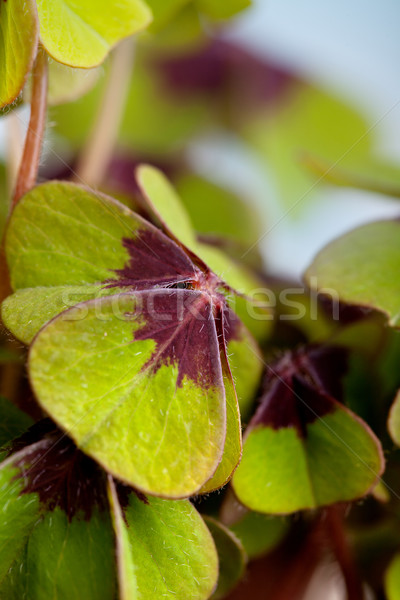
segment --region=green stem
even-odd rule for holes
[[[75,180],[94,188],[98,187],[102,182],[110,162],[117,138],[119,129],[125,106],[133,67],[135,39],[131,37],[121,42],[113,52],[108,80],[102,101],[90,135],[84,147],[77,167]]]
[[[25,142],[24,150],[17,180],[16,187],[12,203],[11,210],[14,208],[24,194],[34,187],[37,178],[46,119],[47,103],[48,77],[48,65],[47,56],[44,50],[39,49],[33,70],[32,77],[32,88],[31,111],[30,120]]]

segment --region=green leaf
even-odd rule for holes
[[[40,516],[39,500],[37,494],[27,493],[22,494],[24,487],[24,479],[16,477],[20,474],[19,464],[29,465],[30,456],[37,447],[47,446],[47,442],[38,443],[15,454],[0,464],[0,488],[1,492],[0,503],[1,507],[0,534],[0,582],[4,579],[13,563],[19,556],[35,524]]]
[[[372,129],[362,116],[342,101],[314,87],[292,81],[285,92],[285,97],[278,104],[278,110],[272,110],[269,106],[263,114],[258,113],[246,126],[245,133],[261,155],[276,181],[280,198],[285,209],[290,209],[292,216],[304,209],[316,195],[317,186],[315,177],[303,165],[304,156],[312,155],[329,164],[352,169],[355,165],[360,166],[372,155],[373,141]]]
[[[256,558],[268,552],[277,546],[288,532],[289,524],[287,520],[281,517],[273,517],[251,511],[246,511],[245,515],[237,522],[229,527],[241,541],[249,559]]]
[[[180,11],[180,10],[192,0],[146,0],[146,3],[150,8],[153,14],[153,21],[148,30],[152,32],[157,32],[164,28]]]
[[[111,48],[122,39],[131,35],[143,29],[150,23],[152,18],[151,11],[142,0],[120,0],[112,5],[106,0],[37,0],[37,5],[40,23],[40,33],[42,44],[53,58],[59,62],[74,67],[89,68],[99,65],[106,57]]]
[[[206,16],[215,20],[227,19],[251,5],[251,0],[229,0],[229,3],[224,0],[193,0],[165,0],[147,0],[146,2],[151,9],[154,17],[153,21],[148,30],[155,33],[163,29],[178,16],[184,7],[191,3],[201,12]]]
[[[264,366],[264,362],[259,347],[251,334],[243,323],[238,319],[236,322],[236,329],[235,334],[229,341],[227,345],[227,354],[229,358],[229,364],[236,390],[241,415],[244,420],[248,418],[259,387]]]
[[[16,208],[7,231],[5,246],[12,286],[16,293],[8,298],[2,306],[2,317],[6,325],[15,336],[25,343],[30,343],[34,336],[43,325],[63,310],[82,301],[116,292],[99,284],[116,276],[113,271],[123,268],[129,257],[121,241],[125,237],[134,237],[141,229],[149,227],[143,220],[117,201],[103,195],[69,183],[50,182],[35,188],[23,198]]]
[[[232,287],[243,293],[251,292],[260,282],[245,269],[235,263],[219,249],[196,241],[195,233],[189,216],[181,200],[164,175],[157,169],[147,166],[138,168],[138,179],[149,208],[167,233],[184,244],[197,255],[220,277]]]
[[[172,20],[167,22],[166,26],[152,38],[152,53],[156,50],[173,51],[178,51],[182,50],[186,52],[188,48],[204,40],[206,35],[204,25],[201,20],[201,16],[196,9],[193,3],[185,3],[184,8],[183,6]],[[156,28],[156,16],[148,31],[153,31],[153,24]]]
[[[85,300],[116,292],[99,284],[116,276],[113,271],[123,268],[130,256],[122,244],[123,237],[134,237],[143,229],[148,229],[148,224],[120,203],[103,195],[69,183],[50,182],[35,188],[23,198],[16,208],[7,231],[5,245],[12,286],[16,293],[8,298],[2,306],[2,317],[6,325],[16,337],[25,343],[30,343],[37,331],[49,320],[65,309]]]
[[[245,294],[251,294],[256,290],[260,290],[263,286],[262,282],[243,266],[235,262],[218,248],[196,241],[195,233],[189,216],[181,200],[164,175],[158,170],[152,167],[145,166],[138,169],[138,179],[150,210],[168,234],[175,239],[183,243],[201,259],[225,282],[235,290]],[[257,310],[249,311],[244,299],[235,299],[235,307],[237,313],[257,340],[264,340],[269,334],[271,327],[271,320],[267,320],[269,315],[263,309],[260,313],[262,318],[256,320],[252,315],[257,314]]]
[[[350,169],[343,168],[339,161],[339,165],[328,163],[318,157],[305,155],[302,161],[305,167],[310,170],[321,179],[336,186],[354,188],[398,198],[400,197],[400,192],[399,181],[400,171],[398,167],[384,162],[373,157],[364,157],[360,164],[355,165]]]
[[[200,11],[210,18],[218,20],[230,18],[230,17],[243,10],[251,5],[251,0],[229,0],[229,3],[225,0],[195,0],[196,4]]]
[[[176,184],[177,190],[190,216],[194,228],[198,234],[237,241],[243,248],[242,253],[258,240],[265,230],[265,223],[255,207],[250,202],[245,201],[230,190],[223,188],[208,180],[195,174],[186,173],[179,178]]]
[[[258,425],[249,431],[245,439],[242,461],[233,478],[233,486],[238,499],[247,507],[258,512],[276,514],[285,514],[343,501],[349,501],[363,496],[368,493],[382,473],[384,464],[380,444],[366,424],[339,403],[335,403],[334,410],[305,425],[306,430],[303,438],[293,426],[280,427],[275,429],[271,426]]]
[[[211,477],[221,458],[225,437],[225,392],[218,382],[206,389],[186,376],[178,386],[180,370],[176,363],[157,363],[158,356],[154,339],[133,340],[148,324],[145,319],[138,320],[135,315],[137,308],[141,311],[140,295],[121,294],[82,304],[63,313],[43,328],[31,347],[30,358],[30,374],[32,383],[42,406],[71,436],[81,449],[93,457],[112,473],[143,491],[167,497],[179,497],[192,495]],[[192,343],[187,352],[198,352]],[[187,360],[198,360],[189,353]]]
[[[13,290],[41,286],[55,286],[78,285],[103,282],[113,276],[112,270],[123,268],[128,258],[128,253],[121,243],[122,237],[135,235],[140,227],[146,227],[145,222],[126,207],[111,198],[70,183],[50,182],[36,187],[22,198],[15,209],[7,231],[5,245]]]
[[[385,574],[385,592],[388,600],[400,600],[400,554],[397,554],[393,559],[390,564]]]
[[[400,271],[400,221],[383,221],[368,224],[358,228],[328,244],[317,256],[306,272],[305,277],[308,285],[314,290],[320,292],[325,292],[344,302],[375,308],[383,312],[387,315],[390,324],[395,326],[400,323],[400,283],[398,275]]]
[[[226,527],[221,523],[210,517],[205,517],[205,522],[213,537],[217,549],[219,560],[219,575],[217,588],[211,598],[214,600],[219,600],[225,597],[234,588],[244,575],[247,559],[244,549],[239,539]]]
[[[117,544],[118,568],[121,600],[158,600],[162,598],[177,600],[207,600],[215,587],[218,574],[218,559],[214,543],[208,530],[200,516],[188,500],[168,501],[156,498],[140,499],[132,492],[129,497],[129,504],[125,507],[121,508],[115,487],[111,480],[110,485],[110,494]]]
[[[226,402],[226,432],[225,443],[222,458],[214,474],[201,489],[199,493],[207,493],[215,490],[225,485],[231,478],[240,461],[242,454],[242,442],[241,423],[239,407],[235,387],[227,360],[226,356],[221,358],[223,369],[223,374]]]
[[[2,447],[6,444],[22,434],[33,424],[33,420],[26,414],[9,401],[4,398],[0,397],[0,447]]]
[[[14,101],[22,90],[33,64],[37,50],[39,31],[35,0],[26,0],[22,8],[20,0],[8,0],[0,2],[0,108]]]
[[[111,522],[108,514],[95,511],[87,521],[74,516],[70,522],[65,513],[57,507],[53,512],[49,512],[35,526],[22,554],[12,566],[4,583],[9,592],[20,593],[23,589],[24,594],[15,596],[15,600],[24,597],[34,600],[46,600],[50,598],[70,600],[77,598],[84,598],[88,600],[114,600],[116,587],[114,561],[114,542]],[[14,598],[7,595],[8,600],[14,600]]]
[[[98,68],[84,70],[67,66],[55,61],[50,61],[49,66],[49,78],[48,101],[49,105],[53,106],[74,101],[89,92],[96,84],[102,71]]]
[[[392,439],[396,444],[396,445],[400,446],[400,391],[398,391],[396,395],[395,399],[390,410],[388,421],[388,429]]]
[[[30,344],[37,332],[49,321],[63,311],[81,302],[115,293],[115,288],[106,290],[99,285],[90,284],[82,286],[59,286],[28,288],[19,290],[4,301],[1,308],[1,315],[4,325],[21,341],[26,344]]]
[[[78,444],[114,473],[141,489],[168,497],[185,496],[197,492],[216,470],[224,449],[226,404],[222,373],[218,373],[219,351],[213,319],[206,319],[207,326],[202,325],[183,304],[186,316],[181,323],[177,313],[179,299],[201,303],[201,311],[210,310],[208,298],[199,291],[171,290],[168,286],[178,276],[186,280],[193,272],[193,266],[182,250],[155,228],[115,201],[70,184],[50,183],[39,187],[23,198],[17,207],[8,229],[6,247],[15,294],[4,303],[2,311],[4,321],[13,333],[28,343],[40,328],[53,319],[34,342],[30,358],[32,380],[43,406],[63,428],[69,430]],[[236,398],[233,392],[228,399],[230,438],[218,476],[224,484],[230,476],[240,457],[240,436]],[[158,282],[151,277],[147,282],[145,258],[153,270],[158,264],[168,287],[157,287],[152,291],[133,291],[143,283],[145,290]],[[175,319],[167,328],[156,322],[160,315],[154,315],[154,302],[162,305],[167,317]],[[117,439],[132,411],[136,417],[129,417],[132,426],[122,445]],[[167,330],[169,340],[159,356],[157,337]],[[63,357],[52,350],[61,338],[68,348]],[[52,363],[52,376],[61,369],[64,388],[52,377],[46,377]],[[118,294],[118,282],[127,277],[127,294]],[[82,303],[73,311],[63,312],[65,308],[92,297],[96,300]],[[234,365],[239,380],[245,369],[237,361]],[[249,394],[256,383],[246,382],[242,393]],[[174,357],[174,347],[181,348],[185,355]],[[146,433],[141,429],[147,420],[153,424]],[[180,444],[179,460],[175,460],[176,444]],[[193,373],[187,376],[190,364],[194,364]],[[165,261],[168,251],[172,262]],[[173,274],[163,273],[173,267]]]
[[[195,234],[190,219],[175,190],[164,175],[158,169],[145,165],[138,168],[137,173],[138,182],[146,199],[146,203],[155,217],[166,232],[192,250],[196,246]]]
[[[47,98],[48,106],[54,106],[75,101],[90,92],[98,81],[102,72],[100,68],[87,69],[73,68],[62,64],[49,58],[48,63],[48,91]],[[31,99],[32,77],[30,77],[24,89],[23,98],[26,103],[30,103]]]

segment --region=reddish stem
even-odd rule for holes
[[[39,49],[32,74],[32,87],[31,110],[30,120],[25,142],[24,150],[17,180],[16,187],[12,203],[11,210],[14,208],[24,194],[34,187],[37,178],[46,118],[48,81],[48,66],[47,55],[43,50]]]
[[[325,542],[322,522],[319,516],[311,526],[309,532],[300,548],[288,566],[288,570],[283,576],[279,585],[274,593],[274,600],[300,600],[304,595],[316,570],[324,555]]]
[[[345,511],[345,506],[334,505],[326,509],[326,529],[331,547],[337,561],[341,569],[346,588],[348,600],[363,600],[364,596],[362,583],[357,568],[344,528],[343,523]]]

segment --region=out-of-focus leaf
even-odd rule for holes
[[[396,326],[400,321],[400,281],[398,275],[400,268],[400,221],[384,221],[364,225],[333,241],[321,250],[305,274],[305,278],[309,286],[315,291],[331,293],[339,300],[349,303],[377,309],[385,313],[391,325]]]
[[[277,546],[285,536],[289,528],[289,524],[287,520],[281,517],[275,517],[258,513],[251,511],[247,511],[243,517],[234,524],[230,526],[232,530],[241,541],[247,554],[250,559],[256,558],[268,552]]]
[[[390,410],[388,422],[388,429],[391,436],[394,442],[400,447],[400,390],[397,394],[395,399]]]
[[[163,49],[169,52],[181,49],[185,51],[194,45],[198,45],[206,36],[201,18],[193,3],[185,3],[184,7],[180,9],[173,19],[154,36],[148,40],[152,48]],[[153,24],[148,30],[153,32]]]
[[[117,552],[120,594],[121,600],[129,600],[144,598],[148,600],[158,600],[162,598],[178,600],[207,600],[215,587],[218,575],[218,558],[211,535],[200,516],[188,500],[168,501],[155,498],[138,498],[134,493],[130,493],[127,505],[121,507],[114,484],[110,481],[110,497],[117,543]]]
[[[190,216],[194,228],[198,234],[213,237],[234,240],[241,244],[246,250],[257,241],[265,229],[262,219],[255,207],[250,202],[246,202],[231,191],[223,188],[199,176],[192,174],[187,174],[179,177],[176,183],[177,190]]]
[[[4,398],[0,397],[0,447],[3,446],[18,436],[23,434],[25,430],[29,428],[33,423],[32,419],[9,401]]]
[[[397,554],[393,559],[388,568],[385,575],[385,591],[387,596],[387,600],[400,600],[400,554]]]
[[[251,5],[251,0],[229,0],[229,3],[225,0],[195,0],[195,2],[201,12],[210,18],[218,20],[230,18],[237,13],[243,10]]]
[[[69,67],[55,61],[51,61],[49,65],[49,78],[48,101],[50,105],[56,105],[71,102],[84,95],[90,91],[96,84],[100,75],[101,70],[97,68],[85,70]]]
[[[50,107],[75,101],[91,91],[98,81],[102,70],[98,67],[90,69],[83,69],[70,67],[49,58],[49,64],[48,68],[49,72],[48,91],[47,100]],[[32,78],[30,78],[24,89],[24,102],[30,103],[31,95]]]
[[[39,31],[35,0],[26,0],[22,6],[20,0],[3,0],[0,4],[0,108],[14,101],[22,90],[29,72],[33,65],[37,49]]]
[[[328,94],[311,86],[298,84],[277,110],[268,110],[263,114],[258,113],[254,119],[248,122],[245,132],[251,142],[262,155],[276,178],[281,199],[286,208],[292,209],[292,215],[298,213],[312,197],[316,182],[315,177],[302,164],[303,157],[310,154],[331,165],[336,165],[342,168],[358,168],[372,153],[372,137],[368,132],[368,125],[362,117],[348,105]]]
[[[134,148],[136,152],[152,154],[157,153],[171,153],[182,148],[183,144],[210,123],[210,109],[204,98],[200,95],[190,98],[178,99],[167,91],[153,64],[154,59],[139,50],[137,56],[135,71],[128,94],[126,110],[120,128],[119,138],[122,145],[129,148]]]
[[[151,7],[154,19],[149,29],[152,32],[158,32],[163,29],[177,18],[184,7],[193,3],[197,10],[205,16],[211,19],[216,20],[227,19],[251,5],[251,0],[229,0],[229,2],[222,0],[147,0],[147,4]]]
[[[361,164],[353,167],[354,170],[347,169],[336,165],[325,162],[317,157],[305,155],[302,161],[304,166],[326,182],[341,187],[349,187],[386,195],[393,197],[400,198],[400,188],[399,184],[400,176],[400,171],[397,167],[375,159],[367,157],[363,158]]]
[[[217,549],[219,560],[219,575],[217,588],[211,598],[214,600],[219,600],[225,597],[237,584],[243,576],[247,560],[246,554],[240,541],[233,532],[218,521],[210,517],[205,517],[205,521],[213,537]]]
[[[6,348],[0,346],[0,365],[4,364],[11,363],[21,362],[21,356],[19,353],[12,349]]]
[[[149,31],[156,32],[164,28],[180,11],[180,10],[192,0],[146,0],[146,4],[150,7],[153,15],[153,20],[149,28]]]
[[[372,493],[373,496],[378,502],[385,503],[389,502],[391,497],[388,489],[385,485],[383,481],[379,481],[377,485],[373,488]]]
[[[112,47],[122,39],[129,36],[146,27],[151,21],[152,17],[151,12],[145,3],[141,0],[120,0],[112,5],[106,0],[37,0],[37,5],[40,23],[40,34],[42,43],[50,55],[59,62],[72,67],[90,68],[99,65],[105,58]]]
[[[185,210],[175,190],[163,174],[158,170],[150,166],[140,166],[137,172],[138,181],[141,188],[146,197],[146,201],[151,211],[162,227],[169,233],[192,250],[196,243],[194,232],[189,216]]]

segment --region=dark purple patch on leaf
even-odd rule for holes
[[[309,346],[303,357],[303,368],[310,376],[314,385],[337,400],[343,400],[343,388],[342,381],[348,369],[348,352],[346,348],[338,346],[316,346]]]
[[[251,429],[258,425],[269,426],[275,429],[294,427],[297,431],[300,437],[307,437],[307,425],[335,410],[338,401],[342,395],[341,380],[347,369],[347,350],[337,347],[311,346],[292,352],[288,352],[268,369],[266,380],[266,391],[262,397],[260,405],[250,424]]]
[[[142,290],[152,288],[156,286],[166,286],[175,284],[181,281],[189,281],[195,277],[195,268],[182,249],[159,230],[149,225],[148,229],[141,230],[135,238],[123,238],[123,244],[129,254],[129,259],[124,268],[114,271],[119,279],[106,282],[107,287],[131,287],[137,290]]]
[[[177,386],[181,385],[185,377],[194,381],[202,387],[222,386],[221,368],[219,356],[219,347],[213,311],[212,298],[209,294],[194,290],[179,289],[163,290],[152,290],[135,294],[138,301],[137,312],[143,324],[134,334],[134,340],[142,340],[151,339],[155,341],[156,345],[155,351],[146,366],[156,370],[164,364],[176,364],[178,368]]]
[[[240,333],[243,326],[239,318],[233,311],[230,307],[225,304],[222,308],[221,312],[224,340],[226,344],[233,340],[240,340]]]
[[[224,283],[199,260],[199,265],[195,265],[196,256],[182,248],[159,230],[149,224],[147,228],[143,228],[136,237],[123,239],[123,244],[129,254],[129,259],[124,268],[115,271],[118,278],[104,282],[107,287],[129,288],[135,299],[134,313],[126,314],[126,318],[137,319],[141,325],[134,331],[134,340],[138,341],[152,339],[155,343],[155,348],[152,356],[143,368],[156,371],[163,365],[174,365],[178,368],[177,386],[181,386],[184,379],[190,379],[203,388],[217,387],[223,390],[223,382],[220,355],[221,345],[239,336],[240,321],[227,305],[225,298],[218,290]],[[222,333],[217,336],[216,319],[221,319]]]
[[[82,514],[88,521],[94,508],[104,510],[108,507],[105,472],[95,462],[79,450],[71,440],[57,428],[51,420],[47,419],[31,427],[27,433],[16,440],[13,445],[14,452],[32,446],[32,452],[28,456],[16,462],[16,466],[21,470],[17,478],[24,478],[24,488],[22,493],[37,493],[42,504],[51,511],[58,507],[64,511],[70,521],[75,515]],[[41,440],[48,442],[38,448],[31,445]]]
[[[294,376],[291,382],[287,382],[278,380],[274,382],[269,391],[264,395],[260,406],[251,422],[250,426],[254,427],[258,425],[269,426],[276,430],[281,428],[294,427],[297,431],[300,437],[306,437],[306,429],[307,425],[335,410],[335,402],[328,396],[315,389],[307,383],[301,378]]]

